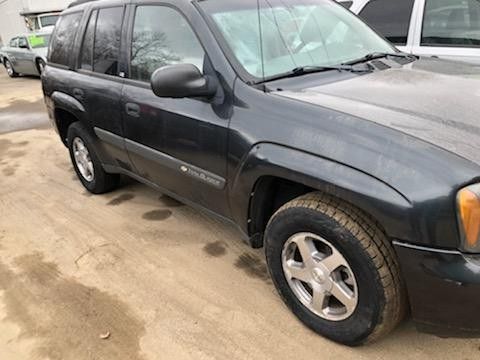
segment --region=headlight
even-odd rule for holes
[[[480,184],[475,184],[462,189],[457,193],[457,208],[459,224],[463,245],[463,249],[469,252],[480,252],[480,238],[479,240],[480,232]]]

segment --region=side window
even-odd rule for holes
[[[97,15],[98,11],[94,10],[91,14],[85,33],[84,37],[81,51],[80,68],[88,70],[93,70],[93,54],[94,36],[96,23],[97,19]]]
[[[131,50],[131,71],[130,78],[143,81],[149,81],[152,73],[160,67],[167,65],[181,63],[190,63],[196,65],[202,72],[205,55],[204,51],[190,26],[184,17],[178,12],[171,8],[163,6],[139,6],[136,11],[135,18]]]
[[[422,33],[421,45],[428,46],[447,46],[470,47],[480,47],[480,2],[477,0],[427,0],[425,8],[424,21]]]
[[[14,38],[10,40],[9,47],[18,47],[18,38]]]
[[[121,33],[124,9],[121,7],[115,7],[113,8],[108,8],[100,9],[98,13],[94,43],[94,58],[93,71],[99,73],[111,75],[118,75],[118,66],[120,49]]]
[[[49,55],[49,61],[53,63],[69,66],[69,57],[72,52],[77,31],[82,15],[82,13],[73,13],[61,17],[55,29],[53,40],[51,43]]]
[[[365,6],[359,14],[366,22],[384,36],[391,42],[397,45],[403,46],[407,44],[409,26],[415,0],[372,0]]]
[[[21,37],[19,38],[18,39],[18,47],[24,49],[29,48],[27,40],[25,37]]]

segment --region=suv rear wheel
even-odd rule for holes
[[[81,123],[75,121],[68,129],[68,146],[72,163],[79,179],[87,190],[95,194],[100,194],[108,192],[116,188],[119,182],[119,175],[105,172],[95,150],[93,137],[84,128]]]
[[[268,265],[273,280],[285,303],[303,323],[318,333],[337,342],[352,346],[359,345],[384,335],[394,328],[403,318],[406,307],[405,292],[394,251],[380,227],[371,219],[361,211],[331,196],[319,193],[312,193],[293,200],[282,207],[275,213],[268,224],[265,236],[265,248]]]

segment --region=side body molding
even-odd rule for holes
[[[271,143],[261,143],[254,146],[237,167],[229,187],[232,213],[234,219],[249,236],[256,235],[249,226],[250,204],[257,180],[265,176],[273,176],[303,184],[311,188],[322,191],[342,199],[360,208],[374,217],[384,228],[390,237],[399,239],[410,240],[414,237],[414,231],[409,220],[410,212],[412,205],[406,197],[387,184],[359,170],[337,162],[308,153],[294,149]]]

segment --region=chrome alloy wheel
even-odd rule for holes
[[[8,75],[11,76],[14,74],[14,71],[12,66],[10,62],[10,61],[6,60],[8,61],[5,61],[5,67]]]
[[[76,165],[83,178],[87,181],[90,182],[94,180],[94,170],[93,163],[91,160],[89,152],[82,139],[75,137],[72,144],[73,146],[73,152]]]
[[[282,253],[282,265],[285,277],[291,289],[300,302],[312,312],[322,318],[331,321],[341,321],[352,315],[356,308],[358,301],[358,290],[355,278],[350,266],[342,255],[333,245],[323,238],[312,233],[297,233],[288,239],[284,245]]]

